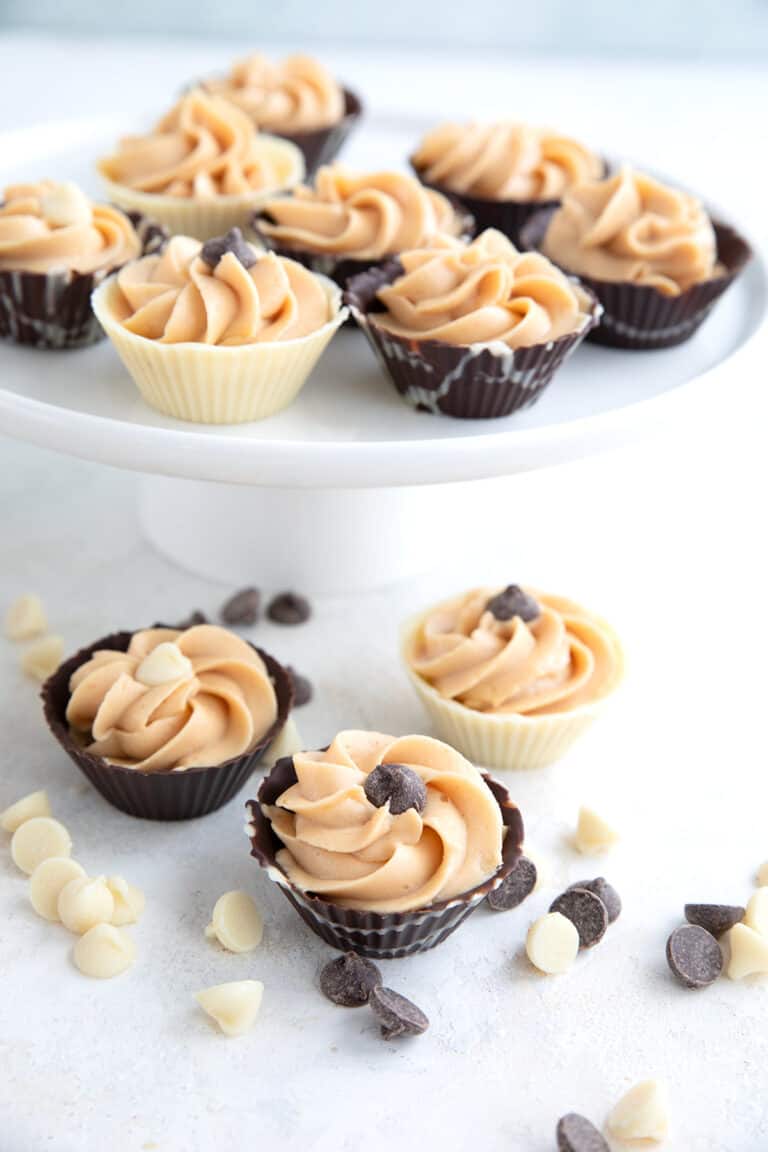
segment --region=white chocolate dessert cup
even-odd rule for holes
[[[316,331],[295,339],[226,346],[191,343],[164,344],[128,331],[119,320],[116,311],[119,289],[116,277],[109,278],[94,292],[92,300],[94,312],[147,404],[166,415],[195,423],[236,424],[264,419],[291,405],[332,337],[347,317],[347,310],[341,306],[341,291],[331,280],[317,276],[328,298],[331,318]]]

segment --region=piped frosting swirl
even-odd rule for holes
[[[305,55],[292,55],[277,63],[260,54],[254,54],[235,63],[227,76],[206,81],[206,89],[229,100],[247,114],[258,127],[277,132],[298,133],[332,126],[340,121],[344,114],[344,93],[334,77],[317,60]]]

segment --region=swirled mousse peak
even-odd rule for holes
[[[440,234],[455,236],[462,230],[463,222],[445,196],[425,187],[408,174],[391,171],[363,174],[351,172],[342,165],[329,165],[319,168],[312,186],[300,185],[288,196],[271,200],[264,205],[258,228],[278,246],[362,260],[378,260],[414,247],[426,247]]]
[[[550,221],[542,247],[544,252],[571,272],[604,281],[628,282],[652,287],[669,296],[676,296],[692,285],[718,275],[716,236],[711,221],[699,199],[624,166],[616,175],[608,179],[583,184],[568,193]]]
[[[342,731],[325,751],[303,752],[292,757],[297,781],[263,810],[284,847],[277,853],[276,864],[297,887],[349,908],[385,913],[408,911],[461,895],[487,880],[500,867],[503,833],[500,808],[477,768],[449,746],[426,736],[408,736],[398,739],[377,732]]]
[[[112,269],[139,255],[141,242],[129,218],[121,211],[108,205],[94,203],[73,183],[45,180],[35,183],[13,185],[5,188],[0,205],[0,270],[45,273],[68,271],[85,274]]]
[[[603,161],[579,141],[540,128],[513,122],[499,122],[487,124],[473,123],[466,124],[444,123],[425,136],[412,157],[412,163],[424,180],[454,192],[492,200],[529,202],[561,199],[566,190],[583,181],[599,178],[603,171]]]
[[[252,193],[289,187],[303,176],[303,164],[300,153],[290,145],[258,134],[248,116],[228,101],[195,88],[183,96],[148,135],[123,138],[114,154],[101,160],[98,168],[108,180],[140,192],[184,198],[208,199],[224,196],[246,196]]]
[[[126,651],[98,650],[71,676],[66,717],[73,734],[84,742],[87,750],[114,763],[146,772],[179,771],[196,766],[215,766],[254,750],[278,718],[276,694],[265,665],[258,653],[246,642],[223,628],[202,624],[183,631],[158,627],[135,632]]]
[[[117,274],[112,306],[117,319],[132,333],[167,345],[188,342],[227,346],[295,339],[317,331],[333,318],[336,306],[320,279],[296,262],[270,253],[260,253],[234,229],[227,236],[208,241],[205,245],[190,237],[174,236],[161,254],[145,257],[126,266]]]
[[[622,678],[623,662],[621,647],[612,629],[598,617],[569,600],[512,585],[502,590],[478,588],[438,605],[422,618],[409,640],[406,657],[412,670],[445,698],[485,714],[518,714],[532,716],[569,711],[598,701],[610,693]]]
[[[329,127],[339,122],[344,114],[344,94],[339,84],[323,65],[313,58],[305,55],[292,55],[277,63],[258,53],[234,63],[227,76],[207,81],[204,87],[237,105],[260,127],[270,131],[296,133]]]
[[[535,252],[519,252],[503,234],[489,228],[468,245],[453,243],[434,248],[409,251],[400,255],[404,273],[377,293],[387,311],[369,313],[370,322],[394,335],[411,339],[428,339],[458,345],[498,342],[515,349],[544,343],[581,330],[588,321],[592,306],[590,297],[545,257]]]

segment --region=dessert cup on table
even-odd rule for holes
[[[746,240],[730,225],[711,219],[698,199],[625,166],[610,179],[585,183],[567,193],[560,208],[535,214],[523,229],[523,245],[542,252],[571,275],[576,275],[597,297],[605,309],[600,328],[589,335],[594,342],[632,350],[667,348],[680,344],[692,337],[720,298],[748,263],[752,253]]]
[[[182,631],[159,625],[135,632],[118,632],[99,639],[63,662],[42,688],[45,717],[52,733],[75,764],[111,805],[133,816],[157,820],[183,820],[205,815],[229,801],[250,777],[261,755],[282,729],[290,712],[294,692],[289,672],[271,656],[222,628],[202,624]]]
[[[416,410],[463,418],[501,418],[536,402],[561,366],[600,319],[601,307],[592,294],[536,253],[520,253],[503,234],[489,229],[467,245],[449,238],[435,241],[432,248],[403,253],[399,260],[357,276],[348,283],[345,300],[399,394]]]
[[[509,873],[519,858],[523,837],[522,817],[503,786],[485,775],[447,744],[424,736],[393,737],[374,732],[348,731],[339,733],[326,750],[296,754],[278,761],[262,783],[256,800],[249,801],[251,852],[310,928],[333,947],[376,958],[401,957],[424,951],[444,941]]]
[[[326,346],[346,317],[338,287],[293,261],[258,251],[234,228],[226,236],[209,240],[205,245],[190,237],[174,236],[162,254],[132,263],[104,283],[93,296],[94,310],[146,402],[166,415],[198,423],[239,423],[263,419],[288,406],[295,398]]]
[[[611,626],[598,616],[567,599],[510,585],[505,589],[479,588],[434,606],[419,614],[405,626],[401,650],[405,669],[440,737],[452,743],[474,762],[497,770],[545,768],[561,758],[601,713],[623,678],[624,660],[620,642]]]

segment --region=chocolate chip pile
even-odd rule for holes
[[[396,1038],[422,1034],[429,1026],[429,1019],[420,1008],[405,997],[384,985],[380,970],[373,962],[350,951],[328,962],[320,972],[320,988],[324,995],[335,1004],[344,1007],[361,1007],[368,1004],[380,1025],[383,1038],[388,1040]]]
[[[672,973],[684,987],[694,990],[711,986],[724,971],[734,981],[750,976],[768,974],[768,886],[759,886],[745,906],[696,903],[686,904],[684,910],[686,923],[675,929],[668,938],[666,946],[667,963]]]

